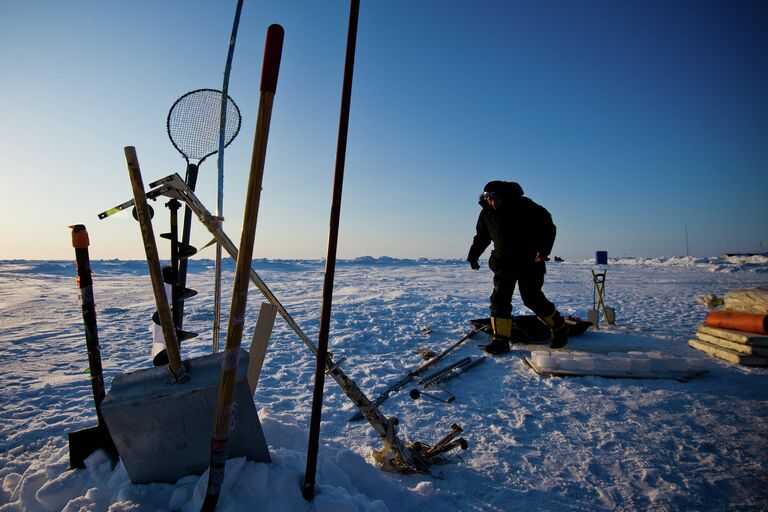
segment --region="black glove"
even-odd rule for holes
[[[471,268],[474,270],[479,270],[480,268],[480,266],[478,260],[474,259],[475,260],[468,260],[469,263]]]

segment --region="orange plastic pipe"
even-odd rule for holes
[[[707,326],[753,333],[760,334],[768,334],[766,327],[768,318],[767,315],[727,311],[711,311],[707,313],[705,322]]]

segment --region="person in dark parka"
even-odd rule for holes
[[[542,291],[547,260],[553,246],[556,234],[556,228],[548,211],[524,195],[522,188],[517,182],[491,181],[485,186],[479,202],[482,209],[477,220],[476,231],[467,259],[474,271],[480,269],[478,259],[493,241],[494,246],[489,258],[489,267],[494,272],[490,309],[493,341],[485,346],[485,351],[494,355],[510,352],[509,342],[515,328],[511,302],[515,286],[519,285],[522,302],[545,324],[551,329],[551,348],[560,348],[566,345],[568,338],[565,322],[555,307],[546,297]]]

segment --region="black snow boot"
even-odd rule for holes
[[[558,349],[566,346],[568,339],[567,325],[562,317],[556,309],[552,314],[544,318],[540,317],[538,318],[551,329],[550,346],[553,349]]]
[[[511,335],[514,324],[514,320],[511,318],[491,317],[491,325],[493,329],[493,338],[492,342],[484,346],[484,351],[489,354],[494,355],[498,355],[510,352],[509,339]]]

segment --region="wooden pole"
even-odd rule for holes
[[[255,393],[266,353],[269,339],[271,335],[278,308],[277,306],[269,302],[262,302],[249,351],[248,384],[252,395],[256,394]]]
[[[331,310],[341,204],[351,97],[352,81],[360,1],[352,0],[351,4],[343,82],[342,97],[334,177],[329,236],[324,282],[314,388],[305,478],[302,493],[305,500],[310,501],[314,498],[321,415],[331,315]]]
[[[134,199],[134,203],[143,239],[149,272],[152,284],[157,309],[163,333],[165,339],[170,371],[178,382],[187,378],[185,369],[182,365],[177,337],[170,306],[167,299],[157,248],[144,188],[141,172],[135,148],[130,146],[124,148]]]
[[[208,486],[204,502],[201,510],[210,511],[215,509],[223,482],[227,448],[231,423],[240,348],[242,337],[255,235],[273,100],[276,91],[284,34],[283,28],[279,25],[275,24],[268,27],[261,81],[261,91],[246,199],[242,233],[237,259],[234,281],[234,287],[223,358],[213,435],[211,441],[211,459]]]

